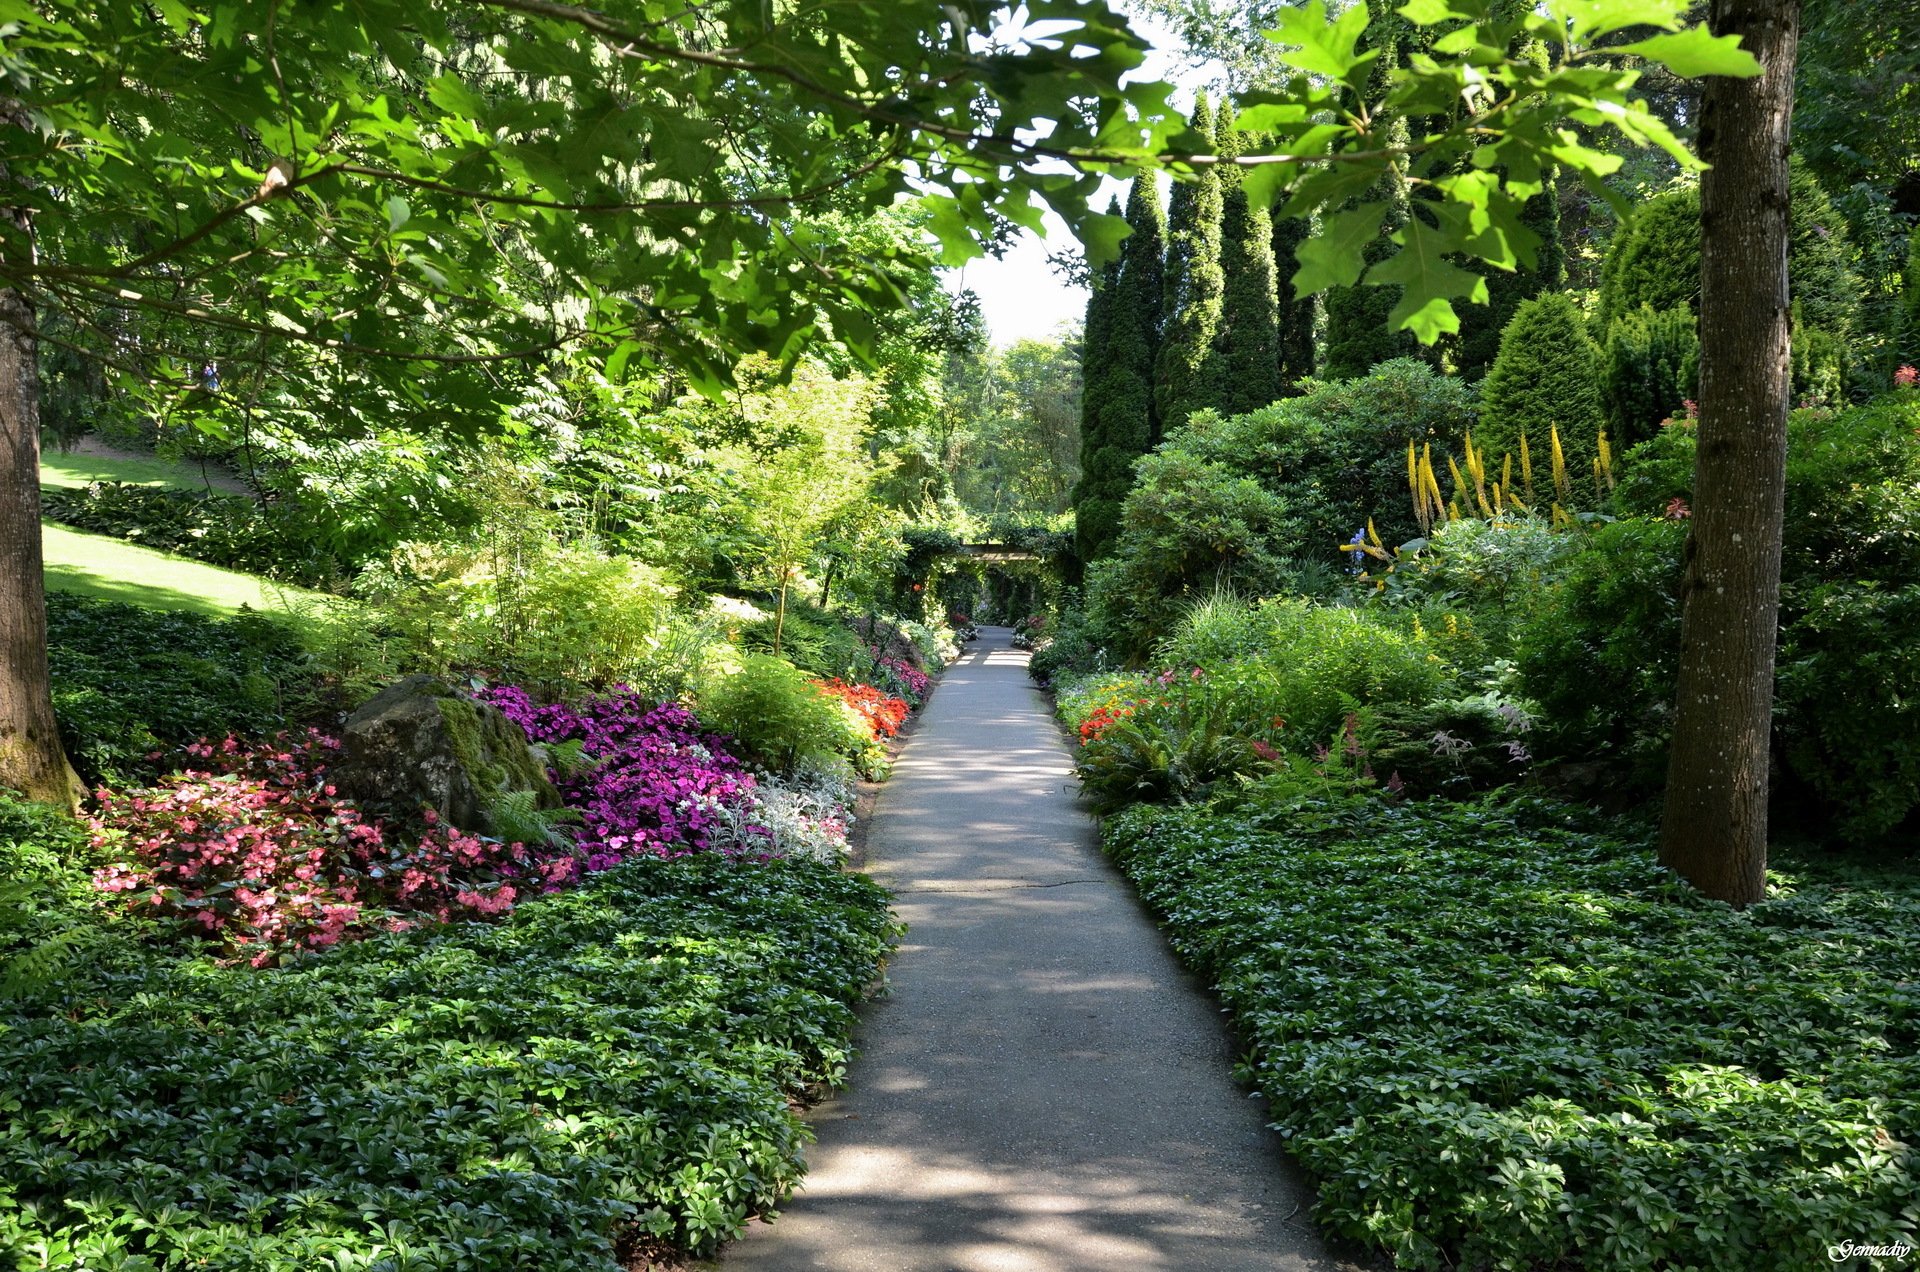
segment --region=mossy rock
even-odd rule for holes
[[[464,830],[492,837],[502,833],[495,816],[505,796],[531,791],[536,809],[560,808],[560,795],[521,730],[496,708],[464,698],[443,682],[418,674],[393,684],[352,712],[342,731],[342,755],[329,774],[340,790],[371,810],[408,823],[417,823],[429,808],[443,821]]]

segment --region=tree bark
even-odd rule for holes
[[[0,652],[0,785],[35,800],[73,808],[83,791],[61,747],[53,711],[48,661],[39,493],[39,382],[32,306],[17,290],[0,290]]]
[[[1713,0],[1709,21],[1714,34],[1736,34],[1764,68],[1758,79],[1709,78],[1704,96],[1698,150],[1711,167],[1701,179],[1702,253],[1700,412],[1693,512],[1683,584],[1684,605],[1674,731],[1660,840],[1660,859],[1709,896],[1741,907],[1764,897],[1770,731],[1779,600],[1787,417],[1789,408],[1788,157],[1800,0]]]

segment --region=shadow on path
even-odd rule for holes
[[[1294,1175],[1260,1109],[1231,1079],[1232,1044],[1209,1000],[1179,969],[1123,879],[1098,852],[1092,822],[1076,803],[1070,756],[1006,629],[991,628],[946,675],[878,800],[869,841],[869,872],[891,889],[910,932],[891,965],[892,992],[865,1010],[847,1092],[810,1114],[819,1137],[803,1187],[773,1224],[756,1224],[721,1260],[726,1269],[838,1272],[1324,1272],[1352,1266],[1327,1254],[1306,1217],[1311,1197]]]

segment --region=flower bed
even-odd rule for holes
[[[287,948],[321,948],[375,927],[402,928],[419,921],[497,915],[511,909],[530,863],[525,846],[489,840],[446,826],[431,826],[423,836],[403,836],[336,795],[325,774],[339,743],[315,731],[262,745],[242,745],[234,739],[187,747],[193,765],[150,792],[98,792],[99,811],[90,821],[96,848],[124,856],[94,874],[97,889],[124,894],[140,909],[182,923],[192,934],[233,946],[261,966]]]

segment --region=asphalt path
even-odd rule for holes
[[[771,1224],[757,1224],[721,1258],[724,1268],[806,1272],[1329,1272],[1354,1266],[1327,1253],[1308,1218],[1311,1202],[1254,1100],[1231,1079],[1233,1044],[1208,996],[1179,968],[1125,880],[1098,852],[1094,824],[1076,801],[1070,752],[1007,629],[988,628],[942,679],[872,813],[867,870],[892,891],[909,932],[890,966],[890,990],[864,1011],[846,1091],[809,1114],[818,1135],[803,1186]]]

